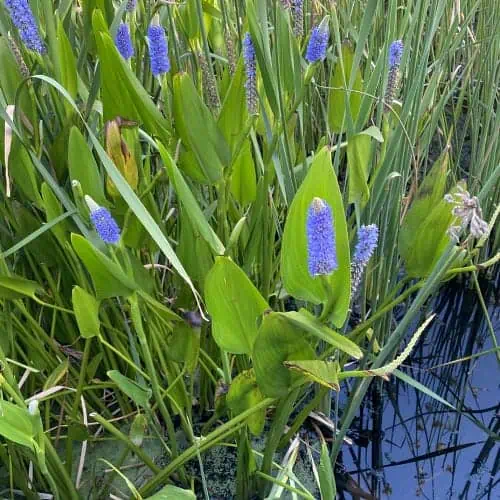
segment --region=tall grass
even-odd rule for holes
[[[158,2],[141,0],[130,11],[126,1],[90,0],[84,2],[32,0],[30,4],[47,52],[29,51],[12,22],[11,3],[26,9],[26,2],[0,3],[0,102],[2,185],[0,248],[2,401],[0,458],[5,472],[5,491],[49,492],[56,498],[80,498],[89,488],[94,499],[113,492],[112,480],[91,489],[92,477],[84,472],[90,445],[109,438],[122,450],[116,471],[133,455],[147,471],[143,484],[129,485],[127,495],[146,498],[165,486],[164,495],[189,495],[191,490],[207,497],[203,453],[224,443],[237,444],[237,498],[265,497],[273,484],[310,498],[311,494],[278,470],[276,452],[300,429],[309,412],[320,407],[340,426],[332,447],[321,454],[320,481],[323,498],[334,494],[335,484],[330,468],[371,383],[381,391],[384,377],[397,372],[394,360],[422,307],[447,278],[493,272],[499,257],[498,215],[500,162],[498,104],[500,45],[495,1],[303,2],[302,20],[295,9],[301,2],[219,1]],[[304,213],[313,197],[324,198],[333,209],[339,267],[330,277],[308,276]],[[461,224],[442,197],[464,179],[470,195],[477,197],[490,230],[478,239],[464,226],[458,243],[448,236],[449,225]],[[360,226],[376,223],[380,232],[377,250],[366,267],[360,290],[351,297],[351,262]],[[86,195],[110,211],[122,230],[119,245],[105,244],[93,228]],[[148,25],[164,26],[169,48],[170,72],[152,76]],[[320,23],[330,34],[325,58],[309,64],[306,58],[311,30]],[[401,38],[404,48],[397,87],[388,93],[389,44]],[[114,37],[121,21],[128,23],[135,56],[125,61],[115,47]],[[161,466],[142,447],[145,438],[159,442],[167,463]],[[255,52],[256,79],[241,48],[247,35]],[[348,382],[352,388],[345,408],[340,408],[334,390]],[[252,448],[252,435],[262,435],[266,444],[261,454]],[[189,471],[194,460],[204,472],[198,482]],[[396,318],[394,308],[409,300],[404,316]],[[348,369],[351,358],[361,358],[352,374]],[[494,350],[499,355],[494,332],[490,331]]]

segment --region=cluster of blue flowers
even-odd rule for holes
[[[315,197],[310,204],[308,211],[306,225],[308,264],[308,271],[311,276],[328,275],[335,271],[338,267],[334,226],[332,211],[327,202],[319,197]]]
[[[132,42],[128,25],[124,23],[121,23],[118,28],[115,37],[115,42],[116,46],[122,57],[126,60],[130,59],[134,54],[134,48]]]
[[[116,244],[119,242],[121,233],[120,228],[109,211],[109,210],[104,207],[98,205],[88,194],[85,199],[90,211],[90,219],[99,237],[107,244]]]
[[[307,61],[311,64],[322,60],[326,57],[326,52],[328,45],[329,33],[327,27],[319,25],[313,28],[307,48],[305,57]]]
[[[351,296],[355,298],[359,289],[365,268],[373,255],[378,244],[379,230],[375,223],[367,226],[361,226],[358,231],[356,244],[351,265]]]
[[[389,66],[388,79],[387,87],[384,99],[384,111],[388,111],[394,100],[394,98],[398,84],[398,75],[404,48],[402,40],[397,40],[392,42],[389,48],[388,62]]]
[[[151,69],[152,73],[155,77],[161,75],[170,71],[170,61],[168,53],[168,44],[164,28],[160,25],[156,24],[151,24],[148,29],[149,50]],[[126,60],[130,59],[134,54],[134,49],[130,34],[129,26],[125,23],[121,23],[118,28],[115,37],[115,44],[122,57]],[[135,6],[135,2],[133,2],[132,11]],[[130,2],[127,6],[127,10],[130,4]]]
[[[155,77],[170,71],[170,62],[168,54],[168,44],[164,29],[162,26],[151,24],[148,29],[149,48],[151,67],[152,72]]]
[[[250,33],[247,32],[244,37],[242,44],[243,59],[245,64],[246,78],[245,87],[246,91],[247,107],[250,114],[256,114],[258,109],[257,77],[257,71],[255,50]]]
[[[45,46],[40,36],[37,24],[30,6],[28,0],[6,0],[5,4],[8,10],[13,23],[16,27],[23,42],[27,48],[37,52],[40,54],[44,54],[46,50]]]
[[[400,65],[403,53],[403,44],[402,40],[397,40],[392,42],[389,48],[389,56],[388,58],[389,68],[392,69],[395,67],[399,67]]]

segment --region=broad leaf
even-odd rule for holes
[[[43,288],[36,282],[15,276],[0,276],[0,299],[8,299],[12,300],[27,297],[35,298],[37,292],[43,291]]]
[[[339,369],[338,363],[333,361],[313,360],[296,361],[292,360],[290,361],[285,361],[284,363],[286,367],[303,375],[310,380],[333,390],[339,391],[340,389],[338,377]]]
[[[127,296],[140,287],[129,277],[123,271],[120,266],[94,247],[91,243],[81,236],[76,234],[72,234],[71,238],[74,249],[87,268],[92,278],[96,294],[97,299],[101,299],[118,296]]]
[[[189,159],[184,158],[181,165],[189,175],[198,180],[210,183],[214,183],[220,180],[224,167],[230,163],[230,150],[208,107],[203,102],[189,75],[185,72],[174,75],[173,84],[173,112],[177,131],[184,145],[192,155]],[[196,161],[194,165],[191,160]]]
[[[240,373],[232,382],[226,398],[227,403],[231,410],[237,415],[253,407],[262,401],[264,397],[256,381],[254,370],[247,370]],[[263,431],[265,420],[266,410],[264,407],[261,411],[252,414],[247,421],[250,430],[254,435],[258,435]]]
[[[76,180],[80,182],[83,194],[91,196],[99,205],[109,205],[104,194],[103,183],[98,167],[91,150],[85,139],[81,133],[76,127],[72,127],[69,135],[68,152],[68,164],[70,180]]]
[[[295,373],[285,367],[284,362],[292,360],[306,360],[315,358],[315,353],[308,341],[303,329],[292,324],[280,313],[269,313],[264,316],[259,332],[254,345],[253,354],[254,367],[257,382],[261,390],[266,396],[275,397],[281,397],[287,394],[291,387],[300,380],[304,380],[303,375]]]
[[[269,306],[244,272],[232,261],[226,257],[217,257],[214,265],[207,276],[205,286],[205,299],[208,311],[212,319],[212,330],[215,341],[223,349],[229,352],[240,354],[251,354],[258,329],[258,321],[260,317]]]
[[[115,370],[111,370],[107,372],[108,377],[117,385],[119,389],[133,401],[137,405],[143,408],[149,407],[149,400],[151,399],[152,393],[151,389],[143,386],[131,379],[123,375],[119,372]]]
[[[336,176],[332,167],[330,151],[325,146],[317,153],[303,182],[292,201],[285,226],[281,254],[281,270],[284,286],[287,292],[297,298],[309,301],[316,304],[328,302],[328,295],[332,294],[332,312],[331,319],[336,326],[340,327],[345,321],[350,301],[350,263],[349,246],[346,221],[342,199]],[[338,269],[328,276],[327,281],[330,289],[328,294],[320,277],[312,277],[308,271],[308,263],[306,229],[307,212],[314,197],[323,198],[332,208],[334,223]]]
[[[11,441],[23,446],[33,449],[35,443],[34,439],[36,432],[29,414],[27,410],[5,400],[0,400],[0,435]]]
[[[172,485],[167,485],[155,494],[151,496],[144,500],[196,500],[195,494],[190,490],[182,489],[176,486]]]
[[[348,354],[354,358],[359,359],[363,357],[361,349],[353,342],[341,334],[334,331],[322,323],[313,315],[305,309],[301,309],[300,312],[293,311],[285,313],[281,313],[285,319],[331,345]]]
[[[84,289],[78,286],[74,286],[72,293],[72,298],[73,306],[79,330],[83,338],[90,338],[98,335],[100,330],[99,311],[99,303],[94,296],[85,291]]]

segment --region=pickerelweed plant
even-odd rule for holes
[[[401,377],[400,367],[434,316],[423,308],[442,283],[456,276],[491,272],[498,260],[499,235],[494,223],[499,211],[498,113],[485,113],[498,107],[498,49],[483,2],[461,1],[462,13],[437,0],[402,2],[318,2],[313,13],[303,1],[188,2],[77,2],[33,0],[0,2],[0,161],[2,165],[0,292],[3,333],[0,343],[0,458],[8,487],[32,498],[35,491],[62,499],[107,498],[131,458],[147,471],[139,484],[126,483],[134,498],[157,498],[158,489],[174,498],[209,497],[203,452],[218,446],[237,446],[235,498],[265,497],[281,487],[305,498],[315,498],[279,464],[279,450],[286,448],[314,410],[332,411],[324,417],[337,426],[330,447],[322,440],[319,489],[324,498],[335,498],[334,463],[370,383],[381,387],[389,377]],[[89,466],[89,449],[109,439],[120,452],[111,475]],[[468,132],[473,139],[471,165],[459,163]],[[148,453],[146,439],[159,445],[162,461]],[[336,397],[341,387],[351,388],[345,405]],[[264,451],[254,449],[254,437],[264,436]],[[396,320],[396,307],[405,305],[405,313]],[[193,462],[201,474],[189,474]]]

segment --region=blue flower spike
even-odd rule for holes
[[[45,45],[40,36],[39,30],[28,0],[5,0],[5,4],[12,20],[19,32],[20,37],[26,47],[40,54],[44,54],[47,51]]]
[[[329,30],[328,26],[329,18],[325,17],[320,24],[312,29],[305,56],[306,60],[311,64],[321,61],[325,59],[328,45],[329,35]]]
[[[168,44],[164,28],[160,24],[158,16],[156,15],[148,29],[149,49],[151,68],[154,77],[170,72],[170,62],[168,54]]]
[[[379,228],[374,224],[366,226],[362,225],[358,230],[357,239],[353,259],[355,264],[365,267],[372,256],[377,247],[379,234]]]
[[[107,244],[117,244],[120,239],[121,231],[118,225],[109,211],[109,210],[104,207],[100,206],[89,196],[85,194],[85,200],[89,209],[91,222],[100,238]]]
[[[134,49],[131,38],[128,24],[124,23],[121,23],[118,28],[115,37],[115,44],[122,57],[126,60],[129,60],[134,54]]]
[[[379,228],[374,224],[365,226],[363,225],[358,229],[357,240],[351,265],[351,296],[354,300],[356,298],[363,278],[364,271],[375,251],[378,245],[379,233]]]
[[[334,225],[333,216],[331,208],[326,201],[316,196],[309,206],[306,225],[308,264],[308,268],[309,274],[313,277],[323,275],[329,275],[338,268]]]

